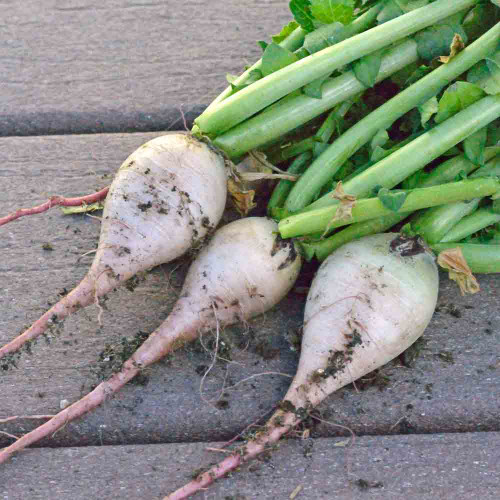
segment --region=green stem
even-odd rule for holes
[[[387,128],[397,119],[410,110],[426,101],[436,94],[453,80],[496,49],[500,35],[500,23],[499,23],[455,57],[430,73],[391,99],[364,118],[335,141],[308,169],[295,185],[286,203],[287,210],[292,213],[302,209],[308,205],[324,184],[330,180],[345,161],[372,138],[378,130]],[[328,198],[321,200],[316,206],[322,206]]]
[[[294,51],[300,48],[304,41],[306,33],[301,27],[297,27],[286,39],[279,43],[280,46],[290,51]],[[255,70],[260,70],[262,63],[262,59],[260,59],[241,74],[233,83],[236,86],[245,84],[248,80],[252,71]],[[225,90],[220,93],[205,110],[204,113],[205,113],[214,108],[219,103],[234,93],[232,86],[228,86]]]
[[[329,237],[317,242],[300,242],[308,259],[315,257],[322,262],[330,253],[344,244],[352,240],[377,233],[386,231],[406,218],[410,213],[395,213],[395,214],[382,217],[376,218],[350,225]],[[444,162],[438,166],[426,177],[418,182],[416,187],[428,187],[451,182],[463,171],[467,175],[478,167],[463,155],[459,155]],[[485,149],[485,161],[491,160],[498,152],[498,147],[490,147]],[[489,164],[481,168],[487,168]]]
[[[359,198],[368,196],[376,186],[382,186],[390,189],[460,142],[480,128],[485,126],[500,116],[500,95],[485,97],[456,114],[415,139],[410,143],[375,164],[349,181],[344,184],[344,191]],[[328,193],[304,209],[307,212],[339,203]],[[306,177],[312,165],[297,182],[292,190],[284,208],[289,209],[289,202],[299,182]],[[347,134],[343,134],[334,144],[338,143]]]
[[[450,242],[457,242],[476,232],[500,221],[500,214],[494,212],[488,208],[481,208],[461,220],[449,231],[448,231],[444,237],[439,240],[443,243]]]
[[[233,127],[284,96],[318,78],[322,77],[351,62],[410,35],[451,15],[476,4],[478,0],[438,0],[433,3],[412,11],[330,47],[324,49],[279,70],[265,77],[215,105],[210,111],[203,114],[194,121],[203,133],[217,135]]]
[[[465,217],[469,215],[476,210],[480,202],[480,198],[469,201],[461,201],[449,204],[437,206],[421,212],[412,220],[411,225],[412,232],[418,234],[430,244],[438,242],[458,223]],[[450,240],[454,242],[459,240]]]
[[[334,220],[338,206],[327,207],[299,214],[282,220],[279,224],[279,229],[282,239],[316,233],[353,223],[378,217],[390,215],[395,212],[385,206],[379,198],[359,199],[352,209],[352,216]],[[500,183],[497,179],[489,177],[455,182],[431,187],[414,189],[406,192],[407,196],[398,212],[409,212],[429,207],[465,200],[469,200],[494,194],[500,189]]]
[[[282,207],[289,193],[293,186],[294,181],[284,180],[280,180],[274,189],[267,206],[267,212],[270,217],[274,216],[274,210],[278,207]],[[287,170],[288,173],[293,174],[302,174],[312,157],[312,153],[308,152],[304,152],[295,159]]]
[[[417,132],[417,134],[413,134],[409,137],[396,144],[396,145],[389,149],[384,153],[383,157],[378,160],[379,161],[389,156],[409,143],[416,138],[422,134]],[[343,179],[343,183],[346,183],[361,173],[369,168],[377,162],[370,161],[358,167],[349,175]]]
[[[340,29],[336,26],[331,25],[327,25],[317,29],[324,31],[325,47],[342,41],[368,29],[376,20],[378,14],[385,4],[382,2],[371,8],[348,25],[344,26]],[[298,27],[284,40],[278,44],[282,47],[293,52],[300,58],[304,58],[311,54],[308,50],[301,46],[304,42],[306,34],[302,28]],[[232,83],[236,86],[243,85],[248,81],[250,74],[253,70],[260,70],[262,65],[262,58],[248,69]],[[217,104],[231,95],[235,93],[232,86],[228,86],[203,112],[210,110]]]
[[[320,261],[324,260],[332,252],[344,244],[356,239],[366,236],[383,232],[390,228],[408,216],[410,213],[395,213],[386,216],[378,217],[350,225],[331,236],[322,240],[313,242],[299,242],[308,260],[310,260],[314,257]]]
[[[336,77],[327,79],[321,88],[322,98],[318,99],[301,94],[288,97],[266,110],[232,128],[232,129],[214,139],[214,144],[225,152],[231,157],[236,157],[252,149],[258,148],[264,144],[285,134],[330,109],[334,106],[366,90],[365,86],[355,77],[353,70]],[[376,81],[379,82],[418,59],[416,42],[412,40],[407,40],[392,49],[383,57],[380,69]]]
[[[500,272],[500,252],[495,245],[451,243],[439,243],[431,245],[431,249],[437,254],[445,250],[459,247],[469,267],[473,273],[496,273]]]
[[[490,162],[486,165],[478,169],[478,165],[472,162],[464,155],[455,156],[445,161],[436,167],[428,174],[426,174],[422,180],[418,181],[416,187],[424,187],[441,184],[446,182],[450,182],[456,178],[462,171],[467,176],[471,178],[485,176],[487,175],[477,175],[477,172],[484,169],[490,168],[491,164],[490,160],[500,153],[500,147],[494,146],[486,148],[484,153],[485,161]]]
[[[286,160],[306,151],[314,150],[316,145],[320,143],[325,144],[329,141],[337,125],[338,120],[344,117],[353,104],[353,101],[347,100],[336,106],[315,134],[296,143],[284,147],[281,145],[270,150],[268,154],[268,160],[274,164],[278,164]]]
[[[316,141],[313,135],[312,137],[308,137],[296,143],[287,146],[283,148],[276,149],[268,153],[267,153],[269,162],[275,165],[279,164],[289,159],[299,155],[305,152],[312,151]]]

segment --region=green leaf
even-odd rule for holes
[[[394,0],[388,0],[385,6],[378,15],[377,18],[378,24],[382,24],[395,18],[405,13],[403,11],[400,7]]]
[[[428,66],[424,65],[420,65],[410,76],[407,80],[406,83],[408,86],[414,83],[432,71],[432,68]]]
[[[474,84],[483,89],[485,93],[492,95],[500,92],[500,85],[497,80],[493,75],[491,70],[497,74],[497,71],[491,60],[489,64],[487,60],[482,60],[470,69],[467,74],[467,81]],[[500,75],[500,70],[498,72]]]
[[[421,128],[421,116],[419,111],[415,108],[407,113],[402,117],[402,121],[399,126],[399,130],[404,133],[414,133]]]
[[[442,156],[454,156],[462,154],[462,151],[456,146],[454,146],[448,150],[445,152],[444,152]]]
[[[354,9],[354,0],[311,0],[311,12],[316,19],[321,22],[327,24],[335,22],[340,22],[344,24],[348,24],[352,21]]]
[[[478,38],[498,22],[500,16],[498,10],[490,3],[486,4],[482,3],[477,5],[467,13],[463,21],[463,27],[470,41],[473,41]]]
[[[492,205],[492,211],[495,213],[500,214],[500,199],[494,199]]]
[[[315,29],[314,22],[314,17],[311,13],[310,7],[311,3],[310,0],[290,0],[289,7],[294,17],[296,22],[307,32],[311,32]]]
[[[328,78],[328,75],[327,75],[314,80],[303,87],[303,93],[308,96],[312,98],[321,99],[322,97],[321,87]]]
[[[498,7],[500,7],[500,0],[491,0],[492,3]]]
[[[435,123],[440,123],[477,101],[485,96],[485,92],[478,86],[468,82],[459,81],[454,83],[446,89],[439,101],[439,107],[437,115],[435,117]]]
[[[485,164],[484,153],[485,148],[487,139],[487,127],[483,127],[468,137],[463,141],[465,155],[471,162],[477,165],[481,166]]]
[[[467,179],[467,172],[463,169],[461,170],[460,170],[454,178],[453,181],[455,182],[459,182]]]
[[[376,147],[380,147],[387,143],[389,139],[389,135],[385,129],[379,129],[375,135],[373,137],[370,144],[370,147],[373,151]]]
[[[415,9],[420,8],[435,0],[395,0],[396,2],[399,6],[404,12],[409,12]]]
[[[377,51],[377,52],[364,56],[353,63],[353,71],[358,81],[367,87],[374,87],[380,69],[382,57],[381,56],[381,51]]]
[[[422,184],[427,177],[429,177],[429,174],[422,170],[419,170],[409,177],[403,181],[402,186],[403,188],[408,190],[413,189],[417,187]]]
[[[272,36],[272,41],[277,44],[278,44],[284,40],[299,26],[297,22],[295,21],[291,21],[281,29],[280,33]]]
[[[257,41],[257,43],[264,52],[268,45],[269,44],[265,41],[259,40],[261,41]]]
[[[64,216],[65,215],[93,212],[94,211],[103,210],[104,206],[104,202],[97,202],[90,204],[86,204],[78,206],[73,206],[67,207],[61,206],[60,208]]]
[[[381,188],[378,192],[377,196],[383,205],[391,211],[396,212],[401,208],[405,201],[407,196],[407,192],[399,190],[390,190],[386,188]]]
[[[417,235],[417,233],[412,229],[410,221],[404,225],[402,227],[400,230],[400,233],[407,236],[412,237]]]
[[[417,43],[417,47],[419,55],[422,59],[429,61],[440,56],[445,56],[450,54],[450,50],[455,34],[459,35],[463,42],[467,43],[467,35],[462,26],[461,21],[463,16],[462,12],[452,16],[444,20],[439,24],[435,25],[417,33],[414,38]]]
[[[497,119],[489,124],[487,127],[488,129],[488,133],[487,146],[491,146],[500,145],[500,119]]]
[[[234,92],[236,92],[244,88],[258,80],[262,78],[263,76],[262,72],[258,69],[254,69],[249,72],[248,76],[245,80],[245,83],[238,85],[234,83],[238,77],[234,75],[228,74],[226,75],[226,79],[231,86]]]
[[[298,57],[290,51],[280,46],[273,42],[267,46],[262,57],[261,70],[264,77],[284,67],[297,61]]]
[[[321,142],[320,142],[313,144],[313,151],[312,149],[313,154],[313,158],[316,158],[330,146],[330,144]]]
[[[428,4],[431,0],[388,0],[385,6],[379,14],[377,18],[379,24],[382,24],[412,10],[422,7]]]
[[[421,124],[423,128],[427,122],[428,122],[432,115],[438,112],[438,101],[435,96],[430,99],[420,106],[418,108],[420,112],[421,116]]]
[[[388,156],[389,152],[389,151],[385,149],[380,146],[376,146],[373,150],[373,151],[370,157],[370,162],[371,162],[375,163]]]
[[[491,75],[491,78],[500,86],[500,50],[490,57],[486,57],[486,63]]]
[[[416,34],[414,38],[417,43],[417,48],[419,56],[424,60],[429,61],[439,56],[449,54],[449,50],[455,33],[451,27],[447,25],[435,25],[437,26],[430,27]]]

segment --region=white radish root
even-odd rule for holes
[[[187,498],[266,450],[300,422],[308,412],[335,391],[390,361],[410,346],[424,331],[434,312],[438,291],[438,271],[433,257],[417,239],[408,239],[392,234],[379,234],[346,244],[327,258],[317,272],[308,295],[304,317],[304,330],[299,364],[296,375],[279,408],[268,421],[262,432],[197,478],[164,499],[177,500]]]
[[[104,208],[99,243],[93,263],[88,273],[77,287],[37,320],[30,328],[0,349],[0,358],[19,350],[25,343],[33,340],[46,331],[52,324],[60,321],[80,308],[88,306],[136,274],[179,257],[216,227],[224,211],[227,191],[224,159],[205,144],[187,134],[177,133],[158,137],[144,144],[128,157],[117,172],[109,191]]]
[[[291,240],[282,240],[277,234],[277,224],[270,219],[254,217],[232,222],[217,231],[210,242],[199,254],[189,269],[181,294],[168,318],[138,349],[132,357],[124,363],[122,369],[87,395],[62,411],[47,422],[22,437],[8,447],[0,451],[0,463],[4,462],[13,454],[49,435],[68,423],[99,405],[118,390],[143,369],[184,344],[197,338],[200,332],[245,320],[265,312],[279,302],[292,287],[300,271],[301,259]]]

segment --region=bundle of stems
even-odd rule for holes
[[[288,172],[299,177],[296,181],[282,180],[276,186],[267,206],[268,214],[279,221],[279,232],[283,238],[299,237],[305,256],[322,260],[332,251],[350,240],[389,229],[412,215],[408,228],[425,238],[436,251],[443,245],[457,242],[478,247],[497,242],[490,227],[500,222],[499,205],[486,199],[499,193],[499,184],[495,176],[500,173],[497,159],[499,134],[495,131],[500,114],[500,28],[498,7],[476,0],[437,0],[403,12],[387,21],[384,16],[391,0],[381,0],[359,10],[350,22],[317,23],[313,18],[313,25],[288,26],[288,33],[266,47],[263,58],[234,80],[195,121],[192,132],[209,140],[230,159],[236,162],[248,152],[256,149],[265,152],[270,163],[288,163]],[[366,90],[391,77],[399,82],[399,91],[373,110],[363,101]],[[407,133],[391,139],[397,121],[405,123]],[[453,35],[447,51],[443,49],[443,33]],[[486,244],[476,235],[488,230],[491,236]],[[323,117],[318,130],[317,117]],[[475,40],[468,44],[468,33]]]

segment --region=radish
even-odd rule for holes
[[[54,323],[63,319],[80,308],[88,306],[136,274],[179,257],[209,234],[218,224],[225,208],[227,187],[224,158],[208,146],[187,134],[175,133],[158,137],[144,144],[129,156],[120,167],[110,188],[103,213],[100,238],[94,261],[88,273],[77,287],[43,315],[25,332],[0,349],[0,358],[16,351],[27,342],[36,338]]]
[[[384,233],[354,241],[345,245],[329,256],[320,267],[313,281],[307,299],[304,317],[304,329],[300,359],[296,375],[279,408],[270,419],[264,429],[253,439],[186,485],[170,495],[164,500],[177,500],[186,498],[266,450],[300,422],[310,410],[335,391],[390,361],[411,345],[423,333],[431,318],[436,305],[438,290],[438,272],[432,253],[422,246],[422,240]]]
[[[0,452],[0,463],[4,462],[14,453],[53,433],[64,425],[99,405],[108,397],[117,391],[143,369],[160,359],[186,342],[196,339],[201,332],[248,319],[266,311],[279,302],[293,286],[301,267],[301,259],[292,240],[282,240],[277,233],[277,224],[270,219],[255,217],[238,220],[228,224],[217,231],[210,242],[200,253],[189,269],[181,294],[170,315],[164,322],[123,365],[122,369],[83,398],[62,411],[50,420],[18,440]]]

